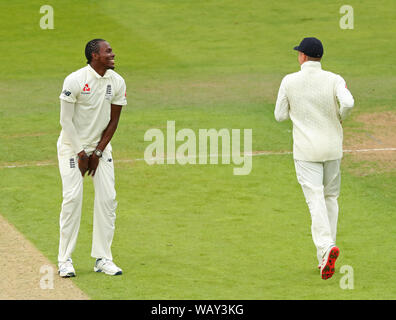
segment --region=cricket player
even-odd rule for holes
[[[277,121],[283,121],[290,118],[293,124],[293,154],[297,178],[302,188],[311,216],[312,222],[311,229],[313,241],[317,249],[317,256],[322,279],[329,279],[334,273],[336,260],[341,252],[336,245],[336,238],[338,214],[339,209],[337,200],[340,192],[340,166],[342,155],[343,130],[341,124],[350,112],[354,105],[354,100],[343,78],[339,75],[321,69],[321,60],[323,53],[323,47],[320,40],[311,37],[302,39],[302,42],[293,49],[298,51],[298,59],[302,70],[285,76],[281,83],[276,103],[274,114]]]
[[[115,229],[116,207],[117,207],[112,149],[110,142],[116,130],[119,120],[122,107],[127,104],[126,97],[126,87],[124,79],[114,71],[115,65],[114,61],[115,55],[109,43],[102,39],[93,39],[87,43],[85,50],[88,65],[66,76],[60,96],[60,122],[62,129],[57,144],[58,159],[63,191],[63,199],[60,217],[60,236],[58,260],[59,272],[60,277],[72,277],[76,276],[71,257],[75,247],[79,230],[82,206],[83,186],[83,179],[86,173],[92,177],[95,191],[92,248],[91,256],[96,259],[94,271],[112,275],[119,275],[123,272],[112,260],[111,246]]]

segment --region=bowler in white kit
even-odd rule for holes
[[[302,40],[299,46],[294,48],[298,53],[298,60],[301,66],[301,70],[284,77],[281,83],[276,103],[274,114],[277,121],[283,121],[290,118],[293,124],[293,154],[297,178],[302,188],[311,216],[312,222],[311,226],[312,238],[317,250],[317,258],[322,279],[331,278],[335,271],[335,263],[340,253],[340,249],[336,245],[336,239],[338,215],[338,199],[341,181],[340,166],[342,155],[343,131],[341,123],[350,112],[354,105],[354,100],[344,80],[341,76],[322,69],[320,61],[323,55],[323,46],[319,39],[311,37]]]
[[[126,95],[126,87],[124,79],[114,71],[114,61],[115,55],[109,43],[102,39],[93,39],[86,44],[85,51],[88,65],[66,76],[60,96],[60,122],[62,129],[57,144],[57,149],[60,173],[62,181],[63,199],[60,217],[60,236],[58,260],[58,272],[61,277],[74,277],[76,273],[72,261],[72,254],[76,245],[80,224],[83,194],[83,179],[85,175],[92,176],[95,191],[94,208],[93,235],[91,256],[96,259],[93,270],[111,275],[119,275],[123,272],[113,261],[111,246],[114,235],[117,203],[116,198],[114,170],[114,164],[110,142],[116,130],[119,120],[122,107],[127,104]]]

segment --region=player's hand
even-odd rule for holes
[[[78,155],[78,163],[79,169],[83,177],[84,177],[85,174],[89,167],[89,158],[85,151],[81,151]]]
[[[88,175],[92,175],[92,177],[94,176],[99,163],[99,157],[94,153],[93,152],[89,158],[89,168]]]

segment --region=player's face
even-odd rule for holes
[[[110,45],[107,41],[101,41],[100,46],[98,58],[99,62],[107,69],[114,69],[115,65],[114,61],[115,55]]]

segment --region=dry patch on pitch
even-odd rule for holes
[[[1,274],[0,281],[0,300],[81,300],[90,299],[80,289],[76,287],[70,279],[62,279],[57,274],[57,267],[53,264],[36,248],[26,239],[7,221],[0,215],[0,270]],[[53,289],[49,289],[49,282],[44,280],[53,278]],[[52,270],[52,274],[48,273]]]
[[[358,128],[349,128],[344,131],[344,150],[380,149],[391,148],[396,148],[396,112],[392,111],[368,113],[358,115],[355,119],[362,126]],[[355,175],[367,175],[377,173],[392,172],[396,171],[396,151],[388,151],[375,150],[368,152],[357,152],[345,157],[346,168]]]

